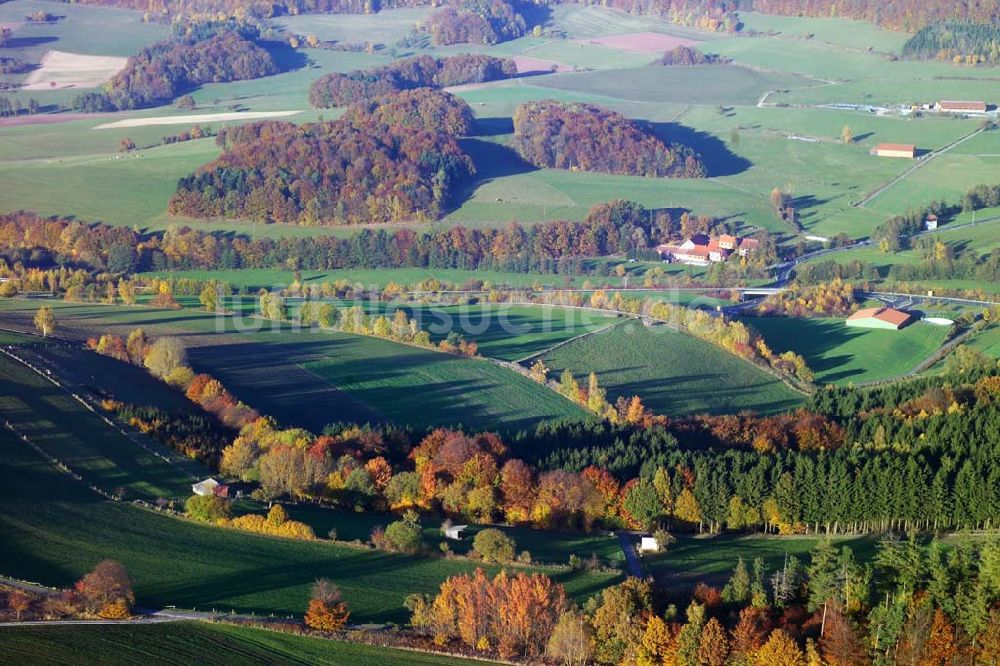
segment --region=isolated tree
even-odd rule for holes
[[[386,544],[391,550],[410,554],[419,552],[422,546],[422,531],[415,517],[389,523],[384,532],[384,539]]]
[[[210,284],[201,291],[199,298],[201,304],[207,312],[216,312],[218,309],[218,292],[214,285]]]
[[[657,666],[668,663],[668,659],[674,647],[671,633],[665,621],[656,615],[649,617],[640,643],[637,647],[635,660],[636,666]]]
[[[121,140],[119,144],[119,152],[125,153],[134,151],[137,147],[135,142],[130,138],[126,137]]]
[[[854,140],[853,132],[849,126],[845,125],[842,130],[841,137],[842,142],[848,145],[853,144]]]
[[[185,347],[179,339],[174,337],[164,337],[156,340],[151,346],[149,351],[144,360],[144,365],[153,374],[161,378],[165,378],[178,368],[186,365],[187,360]]]
[[[56,321],[51,307],[46,305],[39,308],[34,317],[34,324],[37,330],[46,338],[56,330]]]
[[[745,563],[740,555],[729,582],[724,587],[722,591],[722,597],[725,602],[730,603],[744,603],[750,599],[751,593],[751,579]]]
[[[118,294],[124,304],[129,305],[134,305],[136,302],[136,298],[135,289],[131,282],[124,278],[119,279],[117,290],[118,290]]]
[[[9,610],[15,613],[16,620],[20,621],[22,614],[26,612],[30,609],[32,601],[31,597],[26,591],[18,589],[11,589],[7,594],[7,606]]]
[[[350,616],[347,603],[342,600],[339,588],[326,578],[320,578],[313,586],[312,594],[304,620],[308,627],[321,631],[337,631],[345,626]]]
[[[112,616],[118,616],[122,607],[127,612],[135,601],[131,580],[124,566],[115,560],[106,559],[98,563],[93,570],[78,581],[75,586],[75,590],[80,596],[86,609],[93,613],[100,613],[110,611]]]
[[[515,542],[500,530],[495,528],[488,528],[477,533],[473,541],[473,550],[484,562],[493,563],[505,563],[514,559],[516,548]]]
[[[189,516],[197,520],[207,522],[214,522],[221,519],[226,519],[230,517],[231,513],[231,507],[230,502],[223,498],[212,495],[203,496],[197,495],[193,495],[185,501],[185,513]]]
[[[178,98],[174,105],[179,109],[187,110],[194,109],[196,105],[193,97],[189,94],[185,94]]]

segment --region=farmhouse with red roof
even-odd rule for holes
[[[678,245],[666,244],[659,245],[656,249],[663,260],[696,265],[724,262],[734,254],[745,257],[759,248],[759,240],[747,238],[741,239],[729,234],[723,234],[717,237],[698,235]]]

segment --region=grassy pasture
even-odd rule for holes
[[[99,56],[129,56],[143,47],[168,37],[170,31],[167,25],[142,22],[142,13],[121,9],[64,4],[54,7],[51,3],[32,0],[16,0],[0,5],[0,24],[12,24],[16,25],[11,42],[0,51],[0,55],[16,58],[37,65],[48,50]],[[66,103],[82,91],[75,88],[59,91],[39,90],[19,93],[15,96],[23,101],[34,96],[42,105]],[[24,21],[26,15],[39,9],[62,17],[57,23],[35,24]],[[0,75],[0,81],[22,83],[28,74],[6,75]]]
[[[257,356],[256,360],[236,360],[237,368],[224,365],[225,361],[216,355],[206,363],[224,379],[231,376],[239,384],[257,386],[251,376],[272,372],[273,366],[261,365],[273,353],[275,359],[291,355],[299,368],[332,389],[344,392],[379,420],[419,427],[463,424],[478,429],[501,429],[510,431],[531,427],[540,421],[559,418],[578,419],[587,418],[586,412],[544,387],[486,360],[472,360],[448,356],[376,339],[324,334],[315,356],[298,351],[304,344],[299,339],[291,350],[289,345],[255,346],[251,352]],[[338,420],[360,420],[357,406],[332,398],[323,401],[322,413],[315,416],[327,423]],[[227,355],[226,350],[213,348],[211,353]]]
[[[906,33],[885,30],[866,22],[840,18],[795,17],[771,15],[754,12],[740,11],[740,18],[744,26],[744,30],[755,30],[759,32],[775,31],[781,37],[814,41],[845,49],[866,51],[870,48],[883,53],[899,53],[910,35]]]
[[[371,42],[390,46],[407,35],[417,23],[424,22],[435,10],[430,7],[418,7],[384,10],[370,14],[313,14],[281,17],[275,22],[293,34],[314,35],[321,40],[350,43]]]
[[[730,57],[738,63],[773,71],[812,77],[828,85],[791,88],[772,97],[769,101],[808,104],[843,102],[885,104],[923,101],[930,102],[942,99],[991,99],[994,85],[992,69],[955,66],[946,62],[893,61],[888,55],[835,44],[827,32],[829,41],[764,37],[719,37],[703,43],[702,50]],[[845,29],[843,39],[873,41],[870,30],[851,35],[851,29]],[[795,30],[811,30],[815,25],[816,18],[801,22],[802,27]],[[802,19],[786,18],[782,21],[789,30]],[[890,45],[881,38],[874,38],[884,46]],[[767,17],[768,22],[779,17]],[[855,22],[845,22],[846,27]]]
[[[906,374],[942,345],[949,328],[916,322],[898,331],[848,328],[840,318],[820,318],[758,317],[746,319],[746,323],[761,333],[772,348],[794,351],[804,356],[808,365],[815,372],[817,383],[842,385],[889,379]]]
[[[219,624],[185,622],[142,626],[61,626],[5,628],[0,648],[0,658],[9,663],[25,662],[70,664],[88,660],[111,666],[129,666],[149,659],[154,654],[158,664],[182,666],[201,662],[210,654],[214,663],[267,664],[321,664],[333,666],[380,666],[389,662],[402,666],[459,665],[485,662],[396,650]]]
[[[617,537],[606,533],[587,534],[576,532],[553,531],[503,526],[498,527],[514,540],[518,552],[529,551],[534,562],[546,564],[565,564],[572,553],[583,559],[596,555],[604,565],[616,565],[623,561],[623,555]],[[368,540],[374,526],[385,526],[399,518],[394,514],[364,513],[326,509],[309,505],[287,506],[290,517],[310,524],[318,535],[326,535],[334,528],[337,533],[337,539],[343,541]],[[440,544],[444,542],[438,518],[424,517],[421,521],[424,543],[434,552],[438,552]],[[464,555],[471,552],[474,535],[488,526],[482,525],[470,525],[465,539],[461,541],[448,540],[448,545],[453,552]]]
[[[634,69],[627,72],[619,70],[608,70],[578,73],[565,73],[548,76],[539,81],[540,85],[551,88],[654,104],[670,103],[679,104],[710,105],[726,104],[752,106],[769,90],[776,88],[786,89],[812,85],[811,81],[795,75],[772,74],[732,65],[703,65],[692,67],[670,67],[652,66]]]
[[[949,245],[956,254],[970,252],[981,257],[1000,246],[1000,238],[997,233],[1000,226],[1000,220],[995,219],[1000,213],[1000,209],[977,210],[976,219],[986,221],[975,226],[953,229],[953,225],[969,223],[972,218],[971,214],[962,213],[941,228],[935,234],[926,234],[924,238],[933,238]],[[887,277],[892,266],[919,264],[922,260],[922,250],[911,249],[893,253],[886,253],[873,246],[864,246],[814,258],[804,262],[814,264],[833,260],[840,263],[858,261],[874,264],[883,279]],[[920,281],[920,285],[926,285],[931,288],[958,289],[982,289],[989,292],[996,292],[1000,285],[964,280],[932,280]]]
[[[160,515],[128,505],[106,501],[45,463],[5,431],[0,432],[0,524],[5,538],[0,546],[0,572],[54,586],[66,586],[108,556],[123,562],[132,576],[139,604],[149,607],[172,605],[184,608],[302,615],[312,583],[320,576],[328,577],[341,587],[355,622],[406,622],[403,598],[411,592],[434,592],[446,577],[473,570],[475,564],[457,560],[437,560],[375,552],[328,543],[304,542],[267,537],[200,525]],[[541,569],[566,586],[568,593],[581,600],[615,581],[614,575]]]
[[[975,335],[966,345],[994,359],[1000,359],[1000,326],[993,325],[987,328],[983,331]]]
[[[733,413],[743,410],[771,413],[795,407],[803,401],[801,396],[764,371],[708,343],[664,326],[646,327],[639,324],[627,324],[565,345],[543,358],[555,378],[565,369],[570,369],[581,383],[592,370],[612,400],[620,396],[640,395],[645,405],[657,413],[673,416],[682,416],[700,413]]]
[[[797,557],[802,565],[809,565],[809,552],[824,538],[819,536],[799,536],[779,537],[759,535],[721,535],[710,537],[680,536],[667,552],[643,557],[643,567],[663,583],[679,587],[693,587],[695,583],[703,581],[720,587],[727,582],[741,555],[749,568],[755,558],[760,557],[764,559],[769,575],[782,566],[786,555]],[[842,537],[833,539],[837,547],[847,546],[851,547],[857,560],[864,563],[874,557],[877,539],[873,537]]]
[[[123,334],[140,325],[152,336],[172,334],[184,336],[193,369],[213,374],[246,403],[288,425],[296,425],[318,431],[331,421],[389,422],[416,427],[465,424],[481,429],[517,430],[551,418],[588,418],[587,413],[547,388],[489,361],[449,355],[375,338],[314,330],[300,329],[249,319],[219,318],[204,312],[161,310],[136,307],[52,303],[56,317],[63,329],[81,337],[112,331]],[[39,303],[17,299],[0,301],[0,311],[27,326]]]
[[[139,445],[108,426],[74,399],[63,389],[55,386],[25,366],[4,356],[0,356],[0,410],[19,432],[25,434],[48,453],[62,461],[90,482],[107,491],[124,488],[129,496],[152,500],[159,498],[183,498],[190,494],[191,478],[178,468],[143,450]]]
[[[403,303],[389,304],[365,302],[366,309],[371,313],[387,313],[390,317],[393,310],[402,309],[437,341],[446,338],[451,331],[459,332],[464,338],[478,342],[480,356],[508,361],[514,361],[542,352],[555,345],[590,331],[598,330],[616,321],[616,316],[587,310],[541,305],[464,305],[446,306]]]

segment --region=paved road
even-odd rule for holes
[[[617,533],[625,558],[627,567],[627,571],[630,576],[641,578],[645,577],[641,562],[635,547],[635,534],[627,531],[618,531]]]

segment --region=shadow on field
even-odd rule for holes
[[[498,178],[532,172],[539,170],[525,161],[512,149],[504,145],[486,140],[471,138],[466,138],[459,141],[464,152],[469,155],[475,165],[476,173],[474,177],[461,184],[447,203],[444,212],[447,214],[455,211],[474,193],[479,186]]]
[[[38,37],[16,37],[8,39],[4,44],[4,48],[10,49],[27,48],[47,44],[58,41],[58,37],[48,36],[40,36]]]
[[[267,42],[265,45],[267,50],[272,56],[280,71],[282,73],[303,68],[309,63],[309,59],[301,52],[292,48],[285,42]]]
[[[706,167],[708,177],[714,177],[735,175],[745,171],[752,166],[752,162],[730,151],[723,141],[711,134],[694,129],[677,123],[661,122],[651,122],[650,126],[657,135],[666,141],[679,143],[690,147],[700,155]]]
[[[489,118],[478,118],[474,120],[474,136],[497,136],[510,134],[514,131],[512,118],[506,117],[493,117]]]

